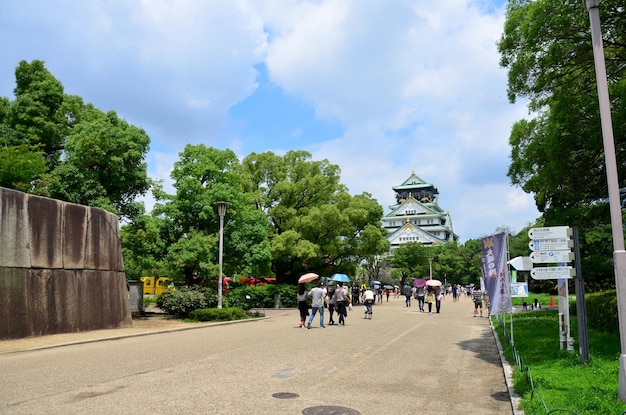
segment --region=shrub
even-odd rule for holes
[[[200,290],[196,288],[181,288],[175,291],[163,293],[157,301],[157,306],[174,318],[185,318],[189,316],[189,314],[195,310],[210,307],[210,302],[207,298],[207,294],[206,289]]]
[[[254,308],[274,308],[276,294],[280,294],[281,307],[290,308],[296,307],[296,296],[298,287],[293,285],[283,284],[266,284],[257,286],[242,286],[229,290],[226,301],[229,307],[238,307],[247,310]]]
[[[585,303],[587,314],[587,320],[588,324],[592,324],[594,329],[600,331],[612,333],[617,333],[619,330],[617,304],[617,296],[615,290],[609,290],[601,292],[585,295]]]
[[[221,308],[223,309],[211,308],[199,309],[194,311],[190,313],[189,317],[194,320],[201,321],[225,321],[240,320],[250,318],[246,311],[240,308],[230,308]]]

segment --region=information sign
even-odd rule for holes
[[[528,231],[528,236],[532,239],[545,239],[564,238],[568,238],[572,235],[572,230],[567,226],[554,226],[556,227],[532,228]]]
[[[531,252],[530,256],[532,263],[566,263],[574,260],[574,255],[571,251],[567,250],[557,250],[553,251],[539,251]]]
[[[547,239],[531,240],[529,243],[529,248],[533,251],[548,251],[565,250],[569,250],[573,246],[573,242],[569,239],[565,238],[557,238],[555,239]]]
[[[569,266],[559,266],[555,267],[536,267],[532,269],[530,274],[533,279],[540,280],[565,279],[571,278],[575,275],[575,271],[573,267]]]

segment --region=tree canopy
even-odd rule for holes
[[[510,134],[511,162],[508,173],[512,183],[533,194],[546,226],[564,225],[578,226],[580,230],[584,272],[589,285],[608,279],[611,259],[610,250],[603,244],[595,244],[590,241],[610,241],[610,218],[608,206],[608,193],[589,18],[584,2],[575,0],[555,2],[548,0],[511,0],[507,5],[507,15],[503,33],[498,45],[502,66],[508,70],[508,95],[511,103],[521,98],[527,99],[531,118],[516,122]],[[626,21],[622,0],[602,0],[600,10],[613,122],[620,188],[625,188],[626,161],[625,145],[626,141]]]
[[[144,195],[151,186],[144,160],[149,148],[150,139],[142,129],[128,124],[112,111],[105,113],[86,103],[79,97],[65,94],[63,86],[46,68],[43,61],[35,60],[29,63],[21,60],[15,72],[16,76],[15,99],[0,98],[0,185],[6,187],[67,201],[106,209],[125,218],[132,217],[141,211],[136,202],[137,196]]]

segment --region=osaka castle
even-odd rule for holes
[[[382,219],[382,226],[388,231],[387,238],[391,245],[391,252],[402,244],[410,242],[417,242],[428,245],[442,244],[459,240],[459,236],[454,233],[449,211],[444,211],[438,204],[438,190],[433,184],[427,183],[413,172],[410,177],[401,184],[393,187],[397,203],[389,207],[391,212]]]

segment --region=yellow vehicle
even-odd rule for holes
[[[170,290],[175,290],[174,285],[169,278],[159,277],[143,277],[140,279],[143,283],[143,295],[148,295],[159,296],[164,292]]]

